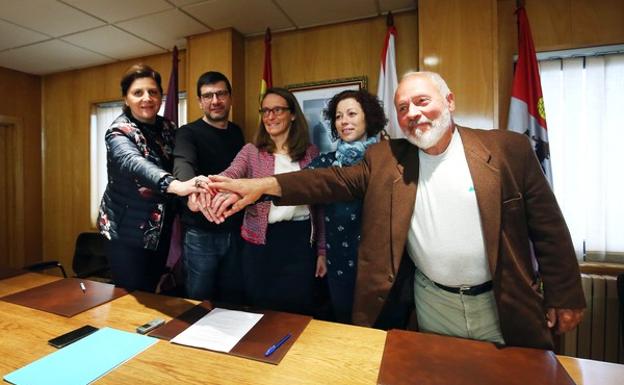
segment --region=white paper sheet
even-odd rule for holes
[[[223,352],[229,352],[264,315],[261,314],[230,310],[219,308],[214,309],[174,338],[170,341],[179,344]]]

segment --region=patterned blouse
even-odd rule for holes
[[[324,212],[323,215],[325,231],[326,251],[328,274],[333,278],[344,278],[348,277],[354,279],[356,273],[358,248],[360,240],[360,236],[362,204],[361,199],[349,202],[339,202],[323,205]],[[321,155],[314,159],[307,167],[311,169],[332,167],[332,163],[336,160],[336,152],[329,152]]]

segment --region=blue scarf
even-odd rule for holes
[[[353,165],[361,161],[368,146],[378,142],[377,136],[373,136],[363,141],[357,141],[349,143],[345,142],[340,139],[338,141],[336,153],[336,160],[331,164],[334,166],[338,166],[340,167]]]

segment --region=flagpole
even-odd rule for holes
[[[179,281],[181,277],[182,239],[182,228],[179,214],[176,214],[172,224],[171,235],[166,264],[167,271],[163,273],[157,285],[156,292],[160,293],[167,290],[171,290],[177,285],[182,285]],[[172,66],[168,86],[164,112],[163,114],[165,118],[173,122],[177,128],[179,123],[178,118],[179,87],[178,86],[178,49],[175,45],[172,51]]]
[[[394,94],[398,85],[396,70],[395,53],[395,42],[397,35],[397,31],[395,27],[392,12],[388,12],[386,19],[387,29],[383,48],[381,54],[379,79],[377,93],[378,99],[382,102],[384,111],[388,120],[388,122],[385,128],[390,137],[395,138],[400,138],[404,136],[398,125],[398,121],[394,104]]]
[[[508,129],[517,132],[524,134],[528,137],[541,164],[545,175],[552,187],[552,174],[545,109],[537,60],[529,23],[523,0],[517,0],[518,7],[515,12],[518,24],[518,59],[515,68],[509,112]]]
[[[271,45],[272,37],[270,28],[267,28],[265,32],[264,43],[265,50],[264,57],[264,63],[263,74],[261,82],[260,95],[261,100],[267,89],[273,87],[272,78],[271,51]]]
[[[267,27],[265,32],[264,41],[264,46],[265,50],[264,55],[264,65],[262,77],[260,86],[259,99],[260,104],[267,89],[273,87],[272,78],[271,53],[271,43],[272,37],[271,33],[270,28]],[[261,116],[259,113],[258,118],[258,122],[261,123]]]
[[[167,90],[167,98],[165,103],[165,107],[163,116],[178,125],[178,104],[179,100],[178,93],[179,88],[178,85],[178,51],[177,46],[174,46],[172,53],[172,67]]]

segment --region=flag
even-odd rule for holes
[[[182,253],[182,232],[180,219],[179,215],[176,215],[172,225],[172,231],[168,254],[166,264],[166,271],[161,277],[157,285],[156,292],[159,293],[165,292],[171,294],[176,287],[181,287],[183,276],[181,259]],[[175,45],[172,54],[172,67],[167,90],[164,113],[164,117],[178,125],[178,49]]]
[[[394,97],[397,86],[397,79],[395,55],[395,43],[397,31],[393,23],[393,17],[390,11],[387,16],[387,29],[385,41],[381,56],[381,63],[378,86],[377,95],[380,100],[383,104],[384,111],[388,119],[386,130],[390,137],[395,138],[400,138],[404,136],[398,124],[396,110],[394,104]]]
[[[267,28],[265,34],[265,40],[264,38],[265,48],[264,63],[263,76],[261,82],[259,99],[261,100],[265,93],[267,89],[272,87],[272,79],[271,56],[271,33],[270,28]]]
[[[521,4],[516,11],[518,22],[518,57],[514,77],[509,112],[508,129],[528,136],[549,182],[552,187],[552,176],[547,129],[545,110],[536,55],[528,19],[524,8]]]
[[[178,95],[178,49],[175,45],[172,54],[172,68],[168,86],[167,91],[167,95],[165,103],[164,117],[178,125],[178,104],[179,100]]]

